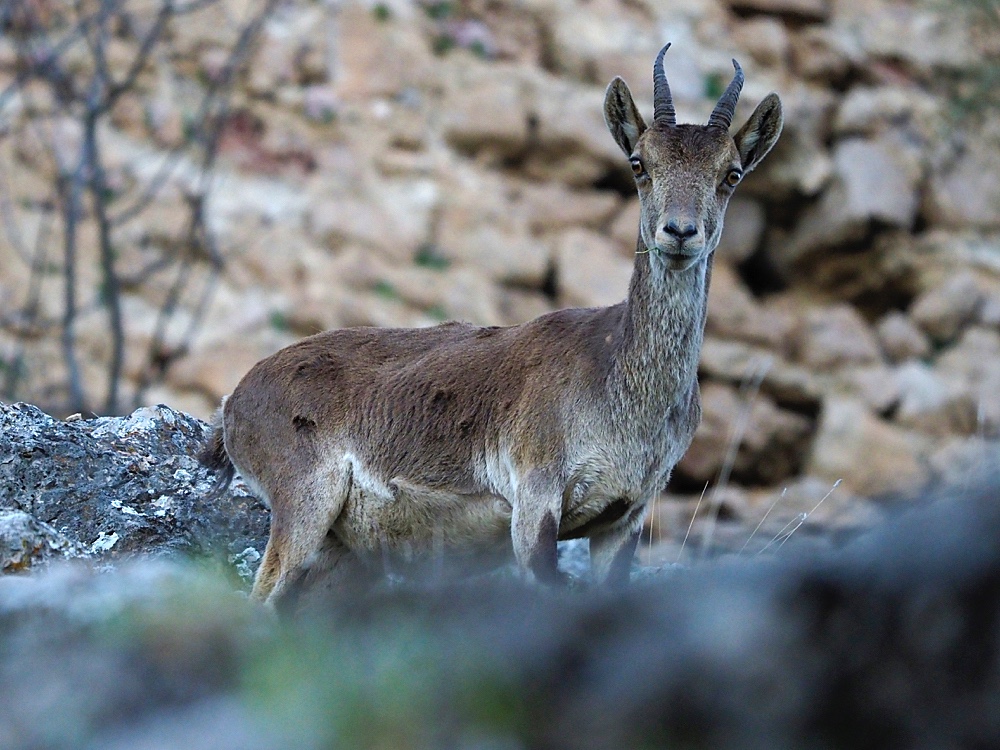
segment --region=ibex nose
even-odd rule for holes
[[[694,236],[699,232],[693,223],[684,221],[679,221],[672,219],[665,224],[665,231],[679,240],[684,241]]]

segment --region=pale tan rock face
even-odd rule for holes
[[[1000,153],[995,144],[973,137],[966,143],[950,165],[940,172],[935,172],[930,179],[926,210],[929,218],[937,224],[958,228],[977,227],[993,229],[1000,227],[1000,186],[995,178],[1000,166]]]
[[[767,396],[758,393],[742,400],[733,388],[710,382],[703,389],[703,419],[691,447],[676,469],[679,478],[697,484],[709,482],[718,477],[730,452],[734,451],[731,469],[734,481],[755,485],[776,483],[799,472],[811,426],[808,418],[780,408]]]
[[[782,250],[782,262],[791,265],[809,256],[842,246],[863,241],[874,224],[909,229],[915,220],[919,203],[917,189],[922,173],[919,152],[892,132],[874,139],[849,138],[839,142],[832,155],[832,181],[819,203],[807,210],[791,239]]]
[[[960,270],[940,284],[928,290],[916,299],[910,309],[909,314],[912,319],[926,334],[939,343],[946,343],[954,340],[964,327],[973,321],[983,301],[983,295],[975,276],[968,271]]]
[[[898,311],[893,311],[884,316],[877,324],[877,336],[884,352],[889,359],[895,362],[900,362],[912,359],[920,359],[929,355],[931,348],[930,341],[920,328],[906,315]]]
[[[529,101],[526,86],[518,74],[521,70],[516,66],[500,64],[492,65],[477,62],[466,66],[454,66],[442,104],[443,134],[448,143],[460,152],[478,155],[486,154],[492,160],[514,157],[526,149],[529,136]]]
[[[737,264],[747,260],[757,249],[763,237],[766,225],[766,216],[764,207],[761,201],[736,196],[731,202],[727,210],[722,238],[717,251],[717,258]]]
[[[613,305],[624,297],[635,256],[639,206],[630,169],[602,120],[603,89],[615,74],[625,77],[645,118],[651,116],[651,61],[663,43],[674,42],[665,63],[680,121],[705,121],[738,58],[747,75],[734,130],[770,90],[784,102],[785,130],[774,152],[736,189],[715,260],[701,370],[705,396],[705,420],[678,474],[686,487],[719,477],[745,383],[760,381],[732,477],[730,508],[735,516],[786,484],[816,491],[843,477],[845,498],[901,490],[975,466],[1000,434],[1000,133],[992,109],[957,117],[949,80],[966,86],[993,57],[999,32],[974,26],[951,7],[873,0],[508,0],[449,3],[349,0],[335,3],[287,3],[265,24],[246,74],[239,78],[204,214],[224,266],[217,273],[184,233],[191,199],[202,183],[196,156],[184,155],[167,172],[157,197],[136,220],[114,226],[115,261],[123,286],[125,394],[150,374],[154,336],[175,360],[145,398],[189,407],[203,417],[258,358],[301,336],[340,325],[427,326],[452,318],[488,325],[517,324],[561,305]],[[0,390],[0,395],[57,407],[67,399],[65,352],[58,336],[67,292],[56,176],[79,158],[85,130],[46,84],[34,80],[7,99],[0,114]],[[253,12],[252,0],[229,0],[173,28],[170,50],[150,62],[98,130],[115,212],[159,174],[171,148],[184,144],[207,83],[223,74],[235,20]],[[76,238],[77,349],[89,399],[98,404],[106,390],[111,347],[97,228],[86,199]],[[190,262],[191,286],[179,298],[170,323],[155,333],[179,266],[156,262]],[[124,26],[110,43],[108,63],[123,76],[138,39]],[[0,34],[0,90],[6,90],[20,70],[16,45]],[[67,70],[87,71],[87,51],[81,44],[66,55]],[[134,32],[150,28],[153,18],[137,12]],[[198,290],[215,289],[204,304]]]
[[[717,261],[713,269],[713,276],[709,294],[709,308],[706,329],[708,333],[719,337],[745,341],[766,346],[779,355],[791,352],[801,324],[799,316],[786,306],[770,300],[762,302],[755,299],[729,264]]]
[[[881,361],[882,356],[877,340],[865,321],[853,307],[841,304],[824,309],[818,308],[808,311],[801,335],[798,353],[803,364],[817,371],[823,371],[847,365],[867,365]]]
[[[170,386],[194,391],[215,399],[231,392],[242,377],[257,361],[292,342],[294,338],[277,330],[261,330],[256,335],[220,345],[212,350],[199,352],[177,362],[169,372],[167,382]]]
[[[926,364],[915,362],[908,362],[900,367],[894,375],[901,395],[894,419],[897,423],[940,437],[956,434],[974,434],[977,426],[977,405],[972,389],[968,388],[960,379],[943,373],[939,374]]]
[[[560,233],[554,241],[553,255],[560,302],[566,306],[604,306],[615,304],[625,298],[631,273],[631,266],[618,255],[609,241],[597,233],[576,229]]]
[[[968,328],[955,345],[942,353],[936,364],[942,376],[960,384],[975,405],[975,425],[973,431],[978,439],[996,440],[1000,432],[1000,333],[994,328],[984,328],[975,326]]]
[[[787,64],[791,45],[788,32],[783,23],[774,17],[762,16],[748,19],[733,29],[733,40],[741,48],[746,50],[761,66],[779,67]]]
[[[831,397],[825,400],[807,466],[808,473],[832,481],[841,480],[846,489],[865,496],[913,492],[921,488],[931,476],[925,462],[929,443],[926,437],[888,423],[873,416],[861,401]]]

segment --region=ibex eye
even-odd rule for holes
[[[630,161],[631,166],[633,172],[636,177],[642,176],[645,172],[643,165],[641,161],[638,157],[633,157]]]
[[[734,187],[738,185],[742,178],[742,172],[735,170],[730,170],[725,179],[726,184],[730,186],[730,187]]]

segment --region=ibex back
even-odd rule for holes
[[[624,81],[617,77],[606,90],[605,117],[612,135],[630,161],[642,208],[636,254],[627,300],[608,308],[563,309],[518,326],[482,328],[453,322],[427,329],[354,328],[324,332],[290,346],[257,364],[225,401],[202,460],[220,471],[225,485],[236,469],[271,508],[271,531],[251,596],[274,603],[301,587],[349,585],[381,568],[387,559],[463,555],[492,558],[514,555],[520,567],[544,582],[558,582],[557,540],[589,537],[594,578],[614,582],[627,580],[645,511],[690,443],[701,413],[697,375],[713,253],[720,239],[725,209],[737,184],[771,150],[783,126],[779,97],[767,96],[735,136],[728,134],[744,76],[739,66],[706,125],[678,124],[662,63],[666,46],[654,64],[654,119],[647,128]]]

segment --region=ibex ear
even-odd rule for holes
[[[776,143],[783,127],[782,105],[777,95],[772,92],[759,104],[749,119],[733,138],[739,151],[744,172],[751,172]]]
[[[606,91],[604,110],[605,121],[614,139],[627,156],[631,156],[638,140],[647,127],[635,104],[631,94],[626,84],[622,78],[616,77],[609,85]]]

